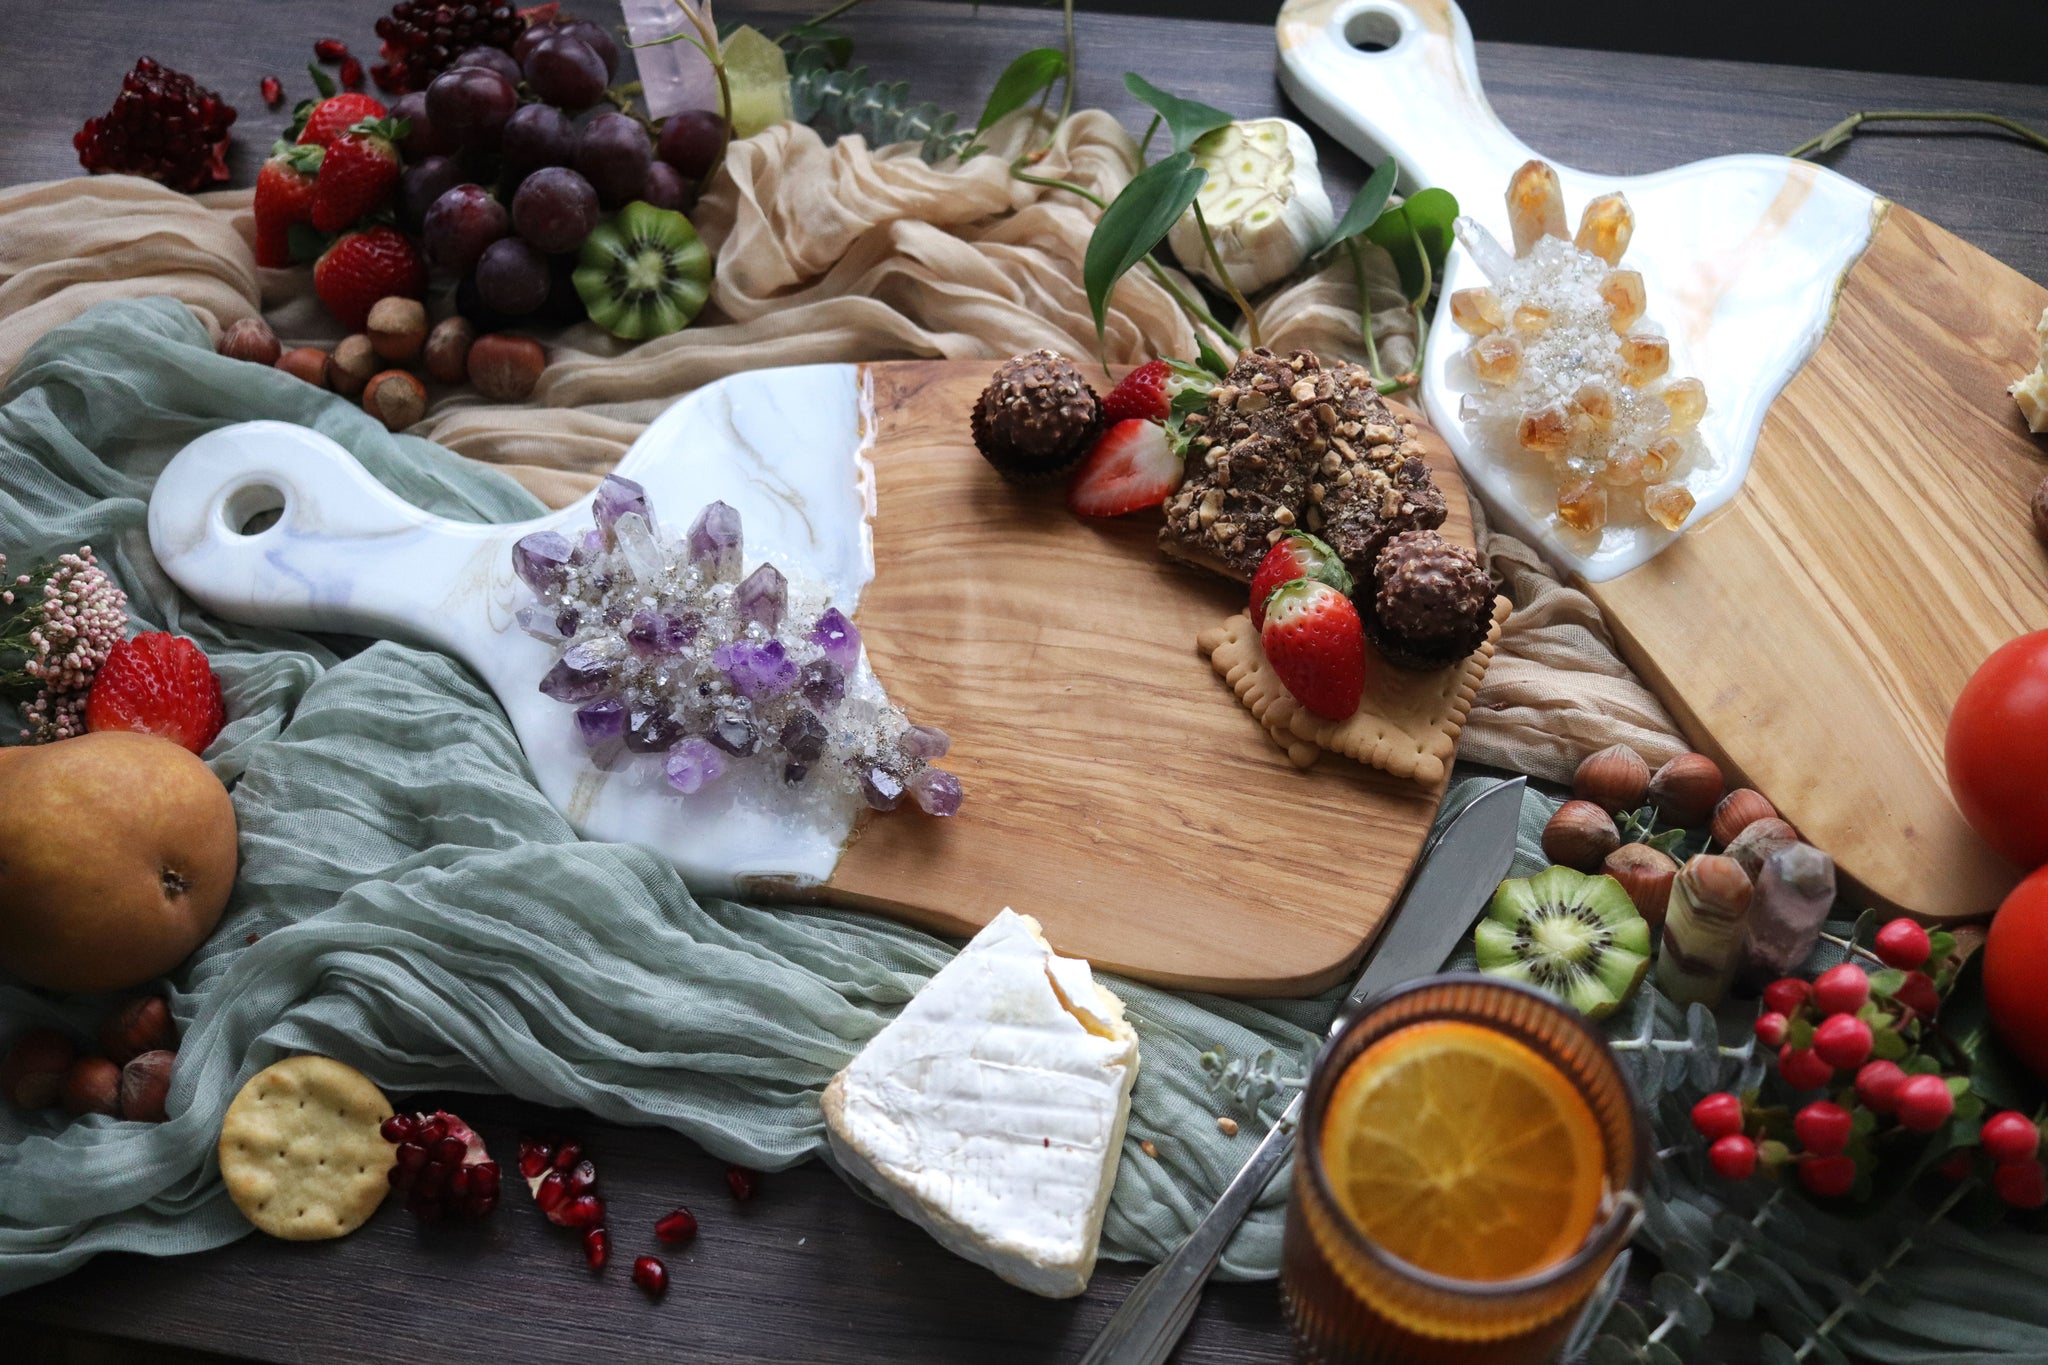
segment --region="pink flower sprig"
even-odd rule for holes
[[[91,546],[86,546],[8,580],[5,555],[0,555],[0,608],[14,608],[12,618],[0,626],[0,699],[17,702],[26,723],[19,736],[28,743],[46,743],[84,734],[86,701],[95,677],[114,645],[125,637],[128,623],[126,595],[99,566]]]

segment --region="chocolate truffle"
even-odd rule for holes
[[[1017,482],[1029,482],[1064,473],[1080,462],[1102,428],[1101,405],[1095,393],[1069,359],[1042,348],[1010,359],[998,367],[973,409],[970,424],[975,447],[1004,478]]]
[[[1463,660],[1487,638],[1492,623],[1494,594],[1489,576],[1474,550],[1453,544],[1431,529],[1396,533],[1378,553],[1370,594],[1361,593],[1362,619],[1368,636],[1385,659],[1398,668],[1431,672]]]

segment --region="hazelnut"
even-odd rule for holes
[[[2048,546],[2048,479],[2044,479],[2033,496],[2031,507],[2033,525],[2037,537],[2043,542],[2044,546]]]
[[[1723,795],[1725,784],[1720,768],[1709,758],[1699,753],[1686,753],[1673,758],[1652,776],[1646,793],[1659,814],[1668,824],[1688,827],[1696,826],[1706,821]]]
[[[164,1122],[167,1117],[165,1105],[177,1054],[169,1050],[153,1050],[134,1057],[121,1069],[119,1083],[120,1116],[126,1119],[144,1122]]]
[[[363,334],[353,334],[343,339],[336,347],[330,364],[329,379],[335,391],[345,396],[354,397],[361,394],[368,381],[385,367],[368,336]]]
[[[386,370],[371,378],[363,393],[364,410],[377,418],[391,431],[399,431],[422,420],[425,414],[427,399],[423,385],[411,373],[401,370]]]
[[[1799,842],[1799,834],[1788,822],[1776,817],[1767,817],[1753,822],[1743,829],[1723,850],[1724,856],[1736,862],[1753,881],[1759,877],[1763,866],[1774,854]]]
[[[1713,810],[1710,829],[1712,840],[1724,846],[1731,844],[1744,829],[1760,820],[1777,818],[1778,812],[1769,800],[1753,789],[1737,788],[1725,795]]]
[[[518,402],[530,396],[546,364],[545,352],[538,343],[528,338],[499,334],[477,337],[468,354],[467,371],[470,380],[483,395],[495,401]]]
[[[1575,797],[1595,803],[1611,815],[1637,809],[1643,804],[1651,777],[1650,767],[1633,749],[1624,744],[1617,744],[1588,756],[1580,763],[1574,777],[1572,790]]]
[[[101,1051],[117,1065],[123,1065],[142,1053],[176,1046],[175,1028],[166,1002],[161,997],[145,996],[128,1000],[102,1023],[98,1035]]]
[[[95,1113],[116,1116],[119,1112],[121,1068],[104,1057],[78,1058],[66,1071],[60,1084],[59,1099],[64,1109],[74,1117]]]
[[[407,363],[417,358],[427,337],[428,329],[425,307],[419,300],[394,296],[379,300],[371,309],[366,324],[369,338],[378,355],[390,362]]]
[[[1562,805],[1545,827],[1541,842],[1544,853],[1553,863],[1589,873],[1597,869],[1605,857],[1619,846],[1621,838],[1614,822],[1604,809],[1590,801],[1574,800]]]
[[[329,387],[328,375],[330,359],[327,353],[313,347],[300,347],[283,353],[275,363],[276,367],[310,384],[323,389]]]
[[[282,351],[281,344],[270,326],[260,317],[239,319],[224,331],[217,349],[220,354],[229,358],[264,365],[276,365]]]
[[[1677,862],[1668,855],[1644,843],[1628,843],[1608,854],[1601,865],[1601,871],[1616,880],[1629,895],[1639,912],[1652,927],[1660,926],[1665,918],[1672,886],[1679,869]]]
[[[476,338],[475,327],[468,319],[457,315],[445,319],[434,327],[427,337],[424,348],[424,364],[431,378],[444,383],[460,383],[466,378],[469,355]]]
[[[23,1109],[42,1109],[57,1104],[63,1077],[75,1059],[75,1048],[66,1036],[52,1029],[36,1029],[18,1038],[0,1065],[0,1092],[10,1102]]]

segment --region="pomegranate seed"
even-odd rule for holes
[[[428,1157],[426,1148],[415,1142],[403,1142],[398,1147],[396,1155],[397,1165],[410,1173],[416,1173],[427,1163]]]
[[[550,1171],[534,1190],[535,1201],[542,1211],[550,1215],[569,1198],[566,1178],[558,1172]]]
[[[260,86],[262,97],[269,108],[276,109],[281,105],[284,95],[281,83],[277,78],[268,76],[261,79]]]
[[[440,1195],[446,1188],[450,1172],[449,1168],[436,1162],[426,1166],[420,1173],[416,1187],[420,1191],[436,1196]]]
[[[460,1164],[467,1153],[467,1144],[460,1139],[451,1136],[440,1139],[433,1147],[432,1156],[435,1161],[452,1165]]]
[[[407,1142],[413,1137],[415,1125],[412,1117],[395,1113],[380,1125],[380,1134],[387,1141],[395,1144]]]
[[[451,1198],[459,1200],[466,1198],[471,1188],[471,1176],[468,1168],[458,1166],[452,1172],[447,1181],[447,1192]]]
[[[316,41],[314,48],[317,59],[323,62],[337,62],[349,55],[347,46],[341,39],[327,38]]]
[[[687,1208],[679,1208],[655,1222],[655,1231],[658,1239],[665,1243],[685,1242],[695,1237],[698,1230],[697,1220]]]
[[[552,1161],[553,1150],[550,1145],[536,1139],[522,1138],[519,1145],[518,1161],[522,1177],[529,1179],[538,1178],[548,1169]]]
[[[364,79],[364,70],[359,60],[352,56],[342,62],[339,73],[341,82],[345,88],[353,90],[361,89]]]
[[[582,1148],[579,1143],[569,1142],[564,1144],[557,1150],[552,1164],[555,1170],[566,1173],[572,1170],[583,1158]]]
[[[573,1171],[569,1173],[569,1187],[572,1195],[581,1195],[589,1193],[595,1189],[598,1179],[594,1163],[586,1159],[578,1164]]]
[[[632,1277],[635,1284],[651,1295],[658,1296],[665,1292],[668,1277],[665,1266],[658,1258],[643,1254],[635,1259]]]
[[[494,1209],[498,1201],[497,1190],[477,1190],[473,1188],[466,1204],[467,1212],[473,1217],[481,1217]]]
[[[488,1193],[495,1196],[499,1190],[501,1176],[500,1169],[495,1161],[486,1160],[468,1169],[470,1174],[470,1185],[473,1192]]]
[[[732,1196],[735,1200],[744,1201],[751,1199],[755,1191],[758,1174],[750,1169],[737,1165],[730,1165],[725,1172],[725,1179]]]
[[[586,1261],[592,1271],[601,1271],[607,1263],[609,1251],[609,1238],[607,1230],[600,1225],[587,1230],[584,1235],[583,1242]]]
[[[448,1130],[445,1120],[437,1115],[425,1119],[418,1124],[415,1135],[415,1140],[424,1146],[429,1146],[447,1136]]]
[[[565,1226],[587,1228],[599,1225],[603,1221],[605,1209],[603,1200],[593,1195],[582,1195],[571,1199],[560,1211],[558,1221]]]

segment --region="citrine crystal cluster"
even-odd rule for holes
[[[775,774],[786,787],[856,789],[871,809],[892,810],[907,796],[929,815],[954,815],[964,795],[956,776],[931,764],[951,747],[943,730],[913,723],[889,701],[862,662],[860,631],[814,584],[791,580],[765,560],[745,574],[741,515],[723,501],[708,504],[679,539],[660,527],[641,484],[611,475],[594,495],[594,526],[574,541],[552,530],[527,535],[513,547],[513,569],[538,599],[516,613],[522,629],[562,652],[538,684],[545,695],[575,707],[574,722],[598,765],[610,769],[632,754],[658,757],[668,785],[689,796],[747,769]]]
[[[1609,525],[1646,519],[1668,530],[1678,531],[1695,507],[1685,476],[1709,460],[1697,430],[1708,401],[1700,379],[1670,375],[1670,343],[1647,318],[1643,276],[1620,265],[1633,231],[1633,214],[1622,194],[1603,195],[1586,204],[1576,238],[1568,237],[1561,187],[1553,167],[1531,160],[1515,172],[1506,195],[1515,251],[1512,255],[1470,216],[1456,220],[1456,232],[1492,285],[1453,292],[1448,303],[1453,321],[1472,337],[1466,354],[1479,386],[1463,398],[1460,415],[1468,430],[1488,448],[1544,461],[1556,486],[1555,515],[1565,528],[1596,537]]]

